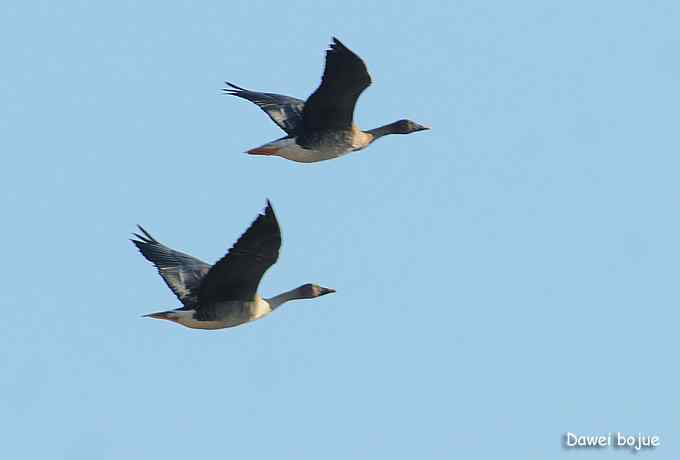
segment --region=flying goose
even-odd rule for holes
[[[225,93],[251,101],[257,105],[288,135],[283,137],[246,152],[255,155],[273,155],[304,163],[316,162],[335,158],[352,151],[361,150],[382,136],[390,134],[407,134],[429,128],[409,120],[404,119],[367,131],[362,131],[353,121],[353,113],[358,97],[372,83],[364,61],[340,42],[337,38],[333,37],[333,41],[326,53],[325,69],[320,86],[316,90],[306,101],[283,95],[250,91],[229,82],[224,82],[231,87],[223,89]]]
[[[307,284],[267,299],[262,298],[256,291],[264,272],[277,261],[281,242],[280,228],[270,202],[267,200],[267,206],[224,257],[212,266],[194,257],[172,249],[160,243],[139,225],[140,234],[133,234],[137,239],[131,240],[146,259],[153,263],[165,282],[183,304],[181,308],[144,315],[148,317],[173,321],[189,328],[204,329],[219,329],[236,326],[264,317],[285,302],[296,299],[316,298],[336,291],[313,284]]]

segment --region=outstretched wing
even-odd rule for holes
[[[198,289],[202,280],[210,269],[210,265],[194,257],[172,249],[160,243],[148,233],[145,229],[137,225],[142,234],[133,233],[136,238],[131,240],[146,259],[152,262],[165,282],[185,307],[194,307],[197,301]]]
[[[355,104],[359,96],[371,83],[371,79],[365,64],[362,59],[342,44],[337,38],[333,37],[333,41],[326,53],[325,69],[320,86],[305,102],[303,113],[303,123],[306,131],[313,131],[331,129],[348,129],[352,127]]]
[[[246,301],[254,299],[261,279],[266,270],[277,261],[281,244],[280,228],[270,202],[268,200],[264,214],[260,214],[224,257],[215,264],[205,277],[200,287],[198,298],[199,304],[197,313],[201,314],[201,309],[207,309],[216,302],[232,300],[241,300]]]
[[[299,99],[283,95],[250,91],[228,82],[224,82],[232,88],[223,88],[224,93],[242,98],[252,102],[259,106],[274,122],[290,136],[295,136],[302,127],[302,114],[305,102]]]

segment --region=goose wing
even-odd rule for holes
[[[206,275],[201,284],[198,294],[198,315],[201,309],[208,309],[217,302],[233,300],[249,301],[254,299],[261,279],[265,272],[277,261],[281,244],[280,228],[269,200],[263,214],[260,214],[224,257],[215,264]]]
[[[133,233],[136,238],[131,240],[146,259],[152,262],[167,285],[179,299],[185,307],[191,308],[196,304],[199,287],[203,278],[209,271],[211,266],[203,261],[187,254],[172,249],[159,242],[142,227],[138,226],[141,234]]]
[[[371,84],[371,79],[364,61],[340,42],[337,38],[333,37],[333,41],[326,53],[325,68],[320,86],[307,100],[304,106],[302,117],[305,131],[311,131],[341,129],[351,129],[353,122],[353,115],[356,102],[361,93]]]
[[[302,115],[305,102],[299,99],[279,94],[258,92],[248,90],[228,82],[224,82],[231,87],[223,89],[225,94],[233,95],[252,102],[258,106],[282,129],[290,136],[295,136],[302,127]]]

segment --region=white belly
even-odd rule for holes
[[[336,148],[327,148],[315,150],[311,149],[304,149],[295,142],[295,139],[281,139],[262,146],[262,148],[276,148],[280,149],[274,155],[282,157],[296,162],[309,163],[322,161],[339,157],[353,150],[352,149],[340,147]]]
[[[231,322],[219,321],[197,321],[189,317],[177,318],[176,322],[182,325],[187,327],[196,329],[213,330],[226,328],[235,326],[243,323],[233,324],[229,323]]]
[[[236,301],[225,302],[218,305],[216,308],[219,312],[220,319],[212,321],[198,321],[192,317],[196,310],[175,311],[176,318],[172,320],[189,328],[212,330],[232,327],[236,326],[259,319],[269,314],[272,310],[269,304],[258,295],[255,301],[250,302]]]

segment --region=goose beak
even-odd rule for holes
[[[421,125],[417,124],[415,131],[417,131],[430,130],[431,128],[429,126]]]
[[[328,294],[337,292],[335,291],[337,290],[330,288],[326,288],[322,287],[320,290],[319,296],[322,296]]]

